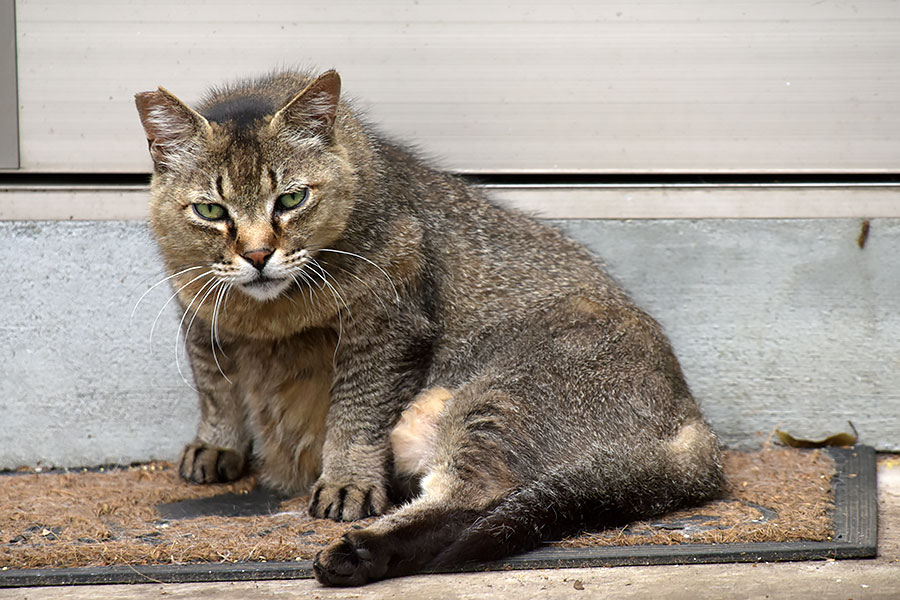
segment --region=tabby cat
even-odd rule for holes
[[[183,478],[198,483],[235,480],[252,466],[266,484],[289,494],[308,494],[310,515],[344,521],[385,514],[368,528],[352,530],[315,557],[315,576],[326,585],[347,585],[508,555],[583,528],[622,523],[716,496],[723,482],[718,442],[690,394],[677,361],[658,324],[634,305],[587,251],[548,226],[498,206],[458,178],[436,170],[373,130],[340,96],[340,77],[332,70],[318,76],[290,70],[212,90],[194,110],[163,88],[135,96],[154,164],[150,222],[183,311],[182,325],[202,413],[196,439],[185,448],[179,466]]]

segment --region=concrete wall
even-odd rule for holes
[[[725,442],[731,445],[753,444],[779,426],[800,436],[817,439],[847,429],[849,419],[857,426],[863,442],[884,449],[900,450],[900,266],[896,259],[900,238],[900,219],[872,220],[866,248],[859,249],[860,219],[803,220],[568,221],[563,228],[608,260],[610,270],[664,326],[671,337],[690,385]]]
[[[135,302],[161,271],[144,223],[136,222],[50,222],[0,222],[0,271],[6,280],[0,291],[0,468],[39,464],[70,466],[120,463],[176,456],[182,442],[192,437],[198,415],[191,389],[182,381],[174,367],[172,342],[177,328],[173,311],[162,314],[152,350],[149,344],[150,326],[167,295],[163,287],[146,299],[131,322],[130,315]]]
[[[569,220],[555,222],[606,259],[609,269],[664,326],[672,339],[692,387],[726,444],[751,445],[779,425],[799,435],[815,436],[845,429],[847,419],[854,421],[865,443],[900,451],[900,315],[897,310],[900,286],[896,249],[900,243],[900,219],[874,219],[865,249],[858,248],[859,219]],[[192,437],[198,414],[193,391],[176,368],[176,319],[171,307],[163,311],[150,344],[151,327],[171,290],[164,284],[148,294],[130,317],[140,295],[163,276],[145,224],[137,221],[0,222],[0,269],[7,283],[0,290],[0,468],[39,464],[71,466],[175,457],[185,441]]]

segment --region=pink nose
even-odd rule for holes
[[[248,251],[242,254],[242,257],[252,264],[257,269],[262,270],[273,253],[272,249],[265,248],[261,248]]]

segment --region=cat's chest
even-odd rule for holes
[[[215,301],[195,301],[199,297],[205,300],[202,282],[189,282],[178,289],[180,304],[209,327],[215,328],[220,338],[229,340],[230,345],[237,346],[239,352],[250,361],[255,353],[264,359],[273,360],[286,356],[290,352],[302,351],[303,347],[320,345],[322,341],[316,339],[322,329],[338,329],[340,322],[336,304],[325,302],[315,294],[291,293],[267,302],[257,301],[240,292],[228,293]]]
[[[228,349],[232,355],[230,376],[234,376],[238,385],[247,393],[269,396],[288,394],[300,382],[311,379],[331,381],[333,373],[333,358],[336,341],[334,333],[327,329],[315,329],[274,341],[239,338],[231,342]]]
[[[266,484],[289,494],[303,493],[318,475],[321,463],[321,450],[324,439],[326,417],[330,404],[330,390],[333,377],[333,356],[336,338],[329,330],[312,331],[275,342],[249,340],[233,345],[235,359],[231,376],[239,387],[247,426],[253,440],[254,454],[267,466],[262,476]]]

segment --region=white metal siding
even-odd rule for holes
[[[900,4],[894,0],[847,2],[682,0],[611,2],[396,1],[264,2],[18,0],[17,4],[22,168],[29,171],[119,172],[149,170],[146,151],[131,98],[133,93],[163,85],[190,102],[208,85],[294,63],[339,68],[347,89],[385,130],[416,143],[456,170],[482,172],[895,172],[900,152]]]

